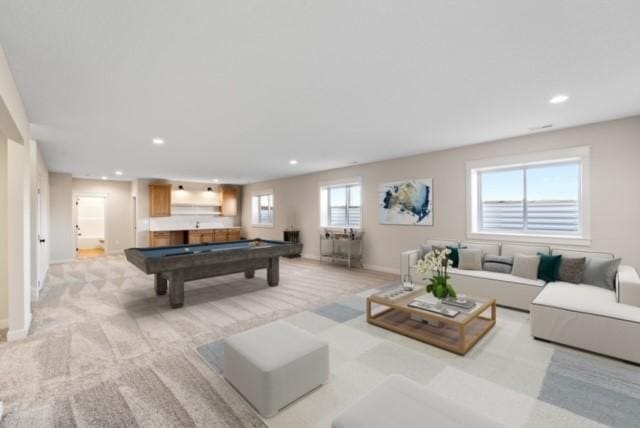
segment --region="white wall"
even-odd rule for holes
[[[31,231],[31,155],[33,148],[30,137],[28,119],[4,52],[0,46],[0,135],[0,176],[0,200],[0,244],[2,260],[0,262],[0,328],[9,327],[7,335],[8,340],[15,340],[25,337],[28,333],[31,321],[30,300],[30,276],[32,260],[30,243]]]
[[[9,200],[8,189],[8,139],[0,128],[0,329],[4,329],[8,327],[9,289],[8,274],[9,270],[8,253],[9,244],[8,235],[8,204]]]
[[[73,195],[106,195],[107,199],[106,212],[106,229],[105,234],[107,251],[111,253],[116,253],[134,246],[133,232],[132,199],[132,183],[128,181],[94,180],[73,178],[72,183],[72,191]]]
[[[241,213],[243,228],[247,236],[282,239],[282,231],[292,224],[300,229],[305,255],[317,257],[319,253],[319,186],[321,182],[346,178],[361,177],[363,186],[363,229],[365,233],[365,265],[397,272],[400,262],[399,255],[401,251],[416,248],[428,238],[466,239],[466,161],[577,146],[591,146],[591,223],[592,249],[611,251],[640,270],[640,198],[637,193],[640,180],[640,117],[630,118],[491,142],[404,158],[249,185],[244,188],[243,205],[250,207],[251,192],[263,189],[273,189],[275,228],[252,228],[250,208]],[[406,179],[433,177],[434,195],[434,225],[430,227],[383,225],[378,224],[377,211],[377,192],[379,184]]]
[[[36,236],[36,243],[39,247],[37,265],[37,275],[36,288],[38,284],[37,281],[40,281],[40,287],[42,287],[49,264],[50,258],[50,229],[49,225],[50,217],[49,173],[46,162],[43,157],[41,150],[37,150],[37,157],[36,162],[37,170],[36,179],[37,191],[40,191],[40,207],[41,211],[39,214],[40,218],[35,220],[40,222],[40,236],[45,242],[39,242]],[[32,294],[32,298],[37,298],[39,290],[36,289]],[[35,232],[37,233],[37,226]]]
[[[73,226],[72,209],[73,198],[72,179],[71,174],[53,172],[49,174],[49,195],[50,221],[49,225],[50,229],[50,261],[54,263],[72,260],[75,254],[75,238]]]

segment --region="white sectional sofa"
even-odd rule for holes
[[[541,280],[531,280],[504,273],[455,269],[449,271],[456,292],[483,298],[496,298],[498,305],[529,311],[531,315],[531,335],[536,338],[563,344],[640,364],[640,278],[634,267],[622,265],[618,268],[615,291],[589,285],[558,282],[546,283]],[[480,248],[486,254],[509,256],[517,254],[534,254],[540,253],[573,257],[601,258],[614,259],[612,253],[584,251],[527,245],[428,240],[426,246],[460,246],[475,249]],[[423,275],[416,272],[416,265],[421,250],[413,250],[402,253],[401,268],[403,274],[410,274],[414,281],[420,283]]]
[[[452,267],[449,271],[454,287],[457,292],[477,297],[495,298],[499,305],[528,311],[531,302],[545,286],[545,282],[541,280],[532,280],[504,273],[456,269]],[[550,246],[533,246],[527,245],[472,242],[462,242],[447,240],[428,240],[425,245],[440,247],[452,246],[456,247],[460,246],[472,249],[479,249],[485,254],[512,256],[516,254],[534,255],[539,252],[550,254]],[[417,272],[416,265],[422,250],[418,249],[402,253],[401,268],[403,274],[410,274],[415,283],[422,284],[426,282],[422,279],[424,275]]]

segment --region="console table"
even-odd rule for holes
[[[320,256],[321,260],[330,260],[332,264],[336,261],[346,262],[349,270],[355,262],[363,268],[362,259],[363,251],[362,240],[364,232],[355,232],[354,230],[353,234],[340,232],[324,232],[320,234]]]

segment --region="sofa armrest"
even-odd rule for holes
[[[623,266],[619,266],[617,279],[618,283],[617,284],[618,302],[621,303],[640,307],[640,277],[635,269],[631,266]]]
[[[401,275],[405,275],[410,274],[410,267],[416,264],[418,260],[420,253],[420,249],[406,251],[401,253]]]

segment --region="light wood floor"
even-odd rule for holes
[[[86,258],[103,256],[105,253],[103,248],[94,248],[92,249],[81,249],[77,251],[77,257],[80,258]]]

